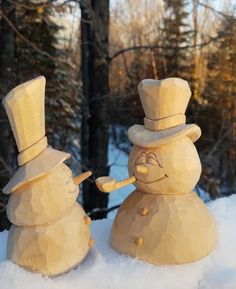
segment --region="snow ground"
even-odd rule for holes
[[[235,248],[236,240],[236,195],[230,197],[219,199],[208,204],[209,207],[214,216],[217,226],[219,238],[217,247],[209,256],[197,262],[191,264],[174,266],[155,266],[143,263],[132,258],[120,255],[114,251],[109,247],[108,242],[112,221],[106,219],[93,222],[92,227],[92,234],[97,243],[84,262],[76,269],[64,275],[52,278],[47,278],[43,277],[39,274],[35,274],[28,272],[9,261],[5,260],[7,232],[0,233],[0,289],[73,289],[77,288],[82,289],[175,289],[236,289],[236,252]]]

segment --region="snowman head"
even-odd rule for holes
[[[15,225],[29,226],[42,225],[54,221],[60,217],[67,209],[71,207],[78,197],[79,189],[74,183],[71,170],[63,163],[47,174],[39,177],[21,186],[13,193],[12,193],[8,203],[7,210],[8,217]]]
[[[135,145],[132,149],[130,154],[128,167],[130,176],[134,175],[137,180],[135,184],[138,190],[148,193],[157,194],[180,194],[187,193],[193,190],[199,179],[201,172],[201,163],[196,149],[191,139],[187,136],[182,137],[177,139],[153,148],[143,148]]]
[[[25,184],[15,191],[16,193],[23,192],[34,192],[39,194],[46,193],[52,191],[56,189],[58,197],[60,197],[65,194],[72,193],[78,193],[78,188],[79,187],[74,184],[72,172],[69,167],[62,163],[57,167],[47,174],[37,178],[32,181]]]

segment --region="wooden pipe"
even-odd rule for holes
[[[96,179],[96,185],[100,191],[105,192],[110,192],[125,186],[131,184],[135,182],[136,180],[135,176],[133,176],[122,181],[118,182],[113,178],[109,176],[105,176],[107,177],[100,177]]]
[[[75,185],[79,185],[81,183],[86,179],[92,175],[92,172],[90,171],[86,171],[88,172],[85,172],[75,177],[73,177],[73,180]]]

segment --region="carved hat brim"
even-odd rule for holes
[[[156,147],[171,141],[173,141],[183,136],[187,136],[190,137],[193,142],[197,141],[201,134],[201,128],[194,124],[183,124],[171,128],[159,131],[154,131],[146,129],[143,125],[134,125],[128,129],[128,135],[129,139],[134,145],[146,148]]]
[[[56,150],[50,147],[45,148],[39,155],[18,169],[9,182],[3,189],[3,193],[8,194],[12,193],[16,190],[21,186],[33,180],[42,176],[47,173],[48,173],[58,166],[67,159],[70,158],[70,154]]]

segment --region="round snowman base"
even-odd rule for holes
[[[46,276],[54,276],[59,275],[68,271],[68,268],[72,269],[78,266],[86,256],[90,247],[90,230],[88,224],[86,224],[86,214],[77,202],[70,210],[69,212],[57,221],[46,225],[31,227],[22,227],[13,225],[9,233],[8,252],[8,258],[18,265],[32,272],[38,272]]]
[[[111,247],[120,253],[134,257],[151,264],[161,265],[190,263],[198,260],[206,256],[212,251],[216,244],[217,237],[216,230],[213,218],[207,208],[198,196],[193,192],[181,195],[159,195],[145,194],[135,190],[123,203],[120,208],[113,224],[110,242]]]

